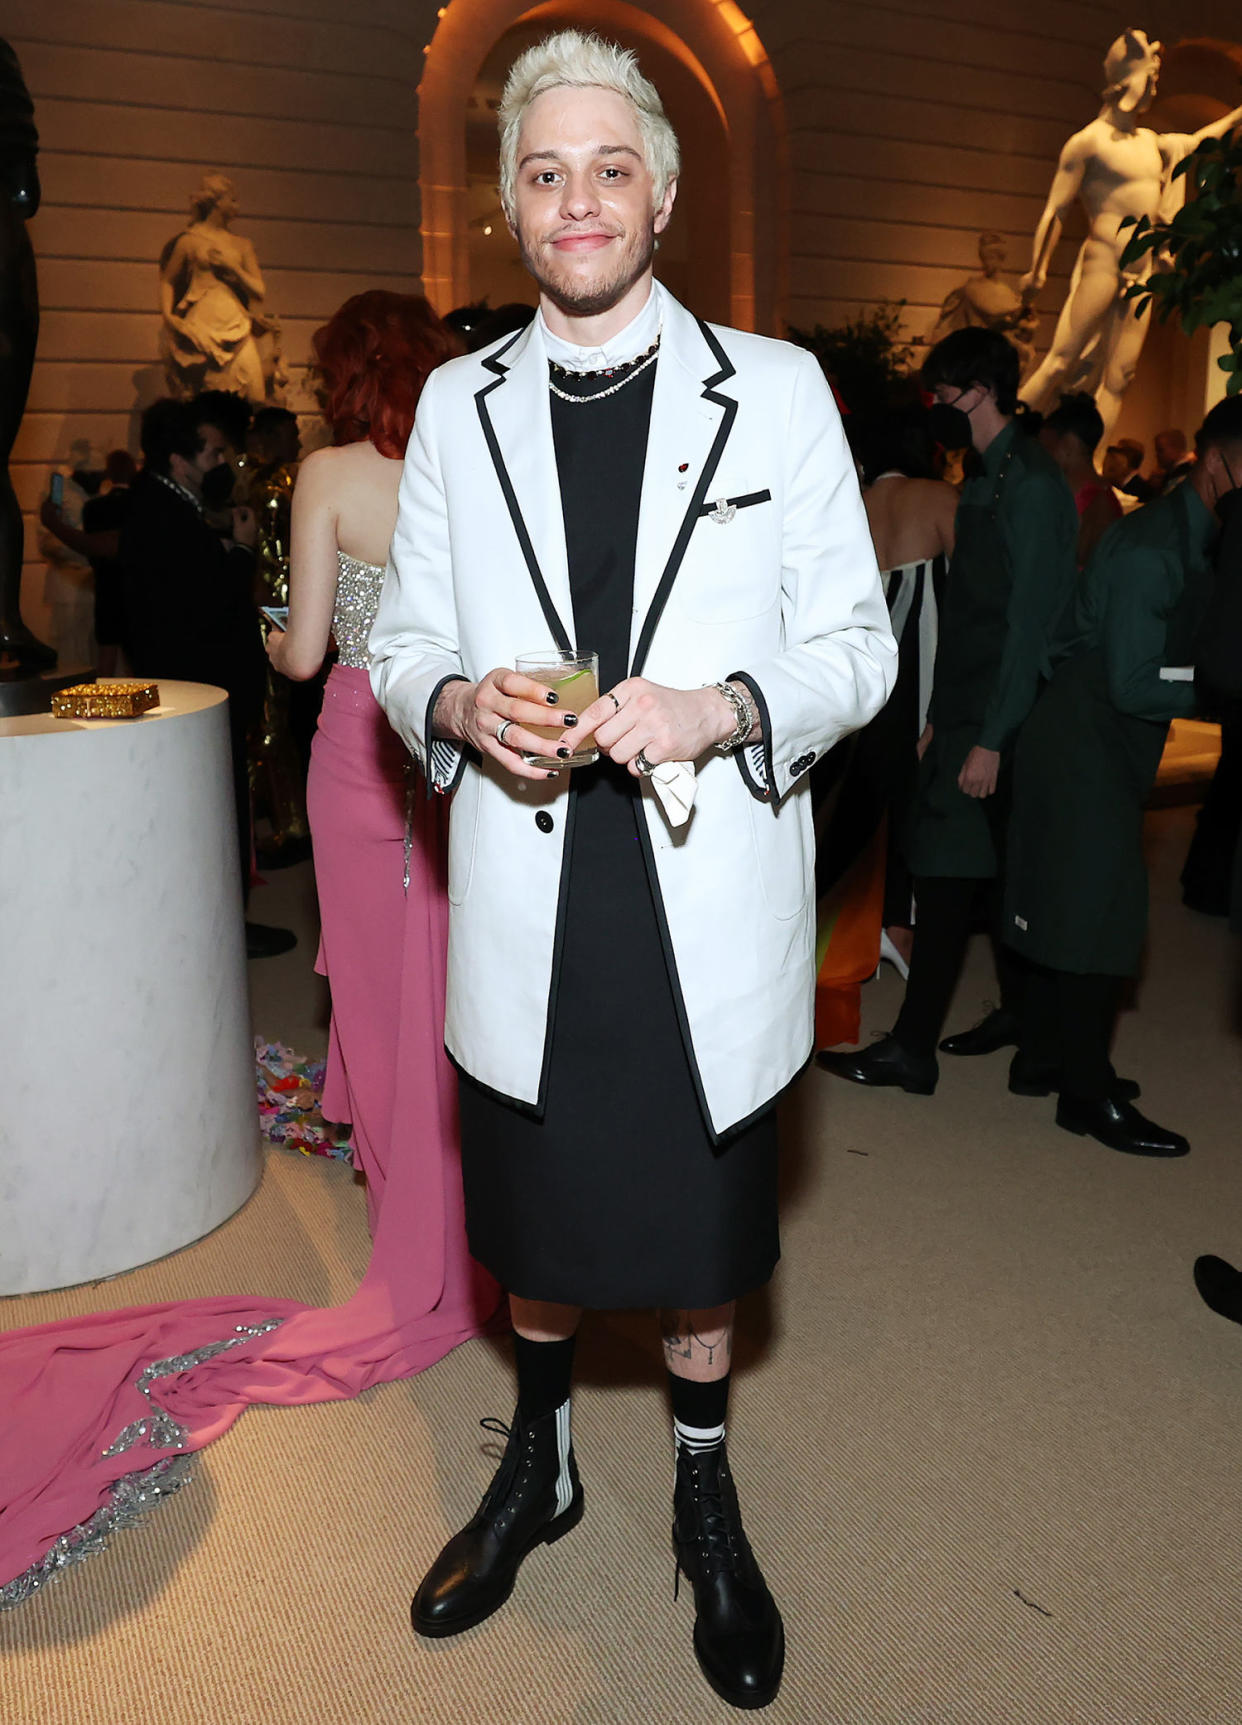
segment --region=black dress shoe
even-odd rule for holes
[[[785,1648],[782,1619],[744,1533],[735,1487],[723,1443],[698,1454],[679,1447],[675,1483],[673,1539],[677,1560],[677,1580],[684,1572],[694,1591],[696,1614],[693,1641],[698,1662],[709,1684],[724,1700],[741,1709],[765,1707],[778,1693],[783,1672]]]
[[[1195,1261],[1193,1273],[1196,1286],[1203,1300],[1214,1312],[1236,1323],[1242,1323],[1242,1273],[1226,1261],[1211,1255],[1203,1255]]]
[[[929,1095],[934,1092],[938,1079],[938,1064],[934,1057],[921,1057],[908,1053],[890,1034],[866,1049],[849,1052],[821,1051],[816,1056],[817,1063],[826,1070],[856,1083],[873,1087],[899,1087],[911,1094]]]
[[[1110,1148],[1124,1153],[1156,1157],[1178,1157],[1186,1155],[1190,1148],[1187,1138],[1159,1126],[1145,1117],[1128,1101],[1111,1098],[1100,1100],[1082,1100],[1060,1095],[1057,1103],[1056,1124],[1074,1134],[1090,1136]]]
[[[279,927],[254,923],[247,921],[245,925],[247,959],[261,959],[283,954],[296,946],[298,937],[290,930]]]
[[[1007,1086],[1012,1094],[1028,1097],[1045,1097],[1060,1089],[1060,1074],[1057,1068],[1024,1059],[1020,1049],[1011,1060]],[[1141,1093],[1141,1088],[1137,1081],[1115,1076],[1111,1094],[1117,1101],[1134,1101]]]
[[[569,1401],[560,1409],[527,1422],[515,1413],[512,1428],[489,1418],[479,1423],[508,1439],[500,1466],[473,1519],[447,1543],[421,1583],[410,1608],[413,1627],[421,1636],[437,1638],[455,1635],[485,1620],[503,1605],[512,1592],[521,1563],[536,1545],[554,1543],[582,1520],[584,1498],[569,1433]]]
[[[1002,1008],[993,1008],[978,1024],[966,1031],[949,1036],[939,1043],[939,1051],[958,1056],[978,1056],[992,1053],[1003,1047],[1017,1045],[1019,1038],[1019,1025],[1016,1016]]]

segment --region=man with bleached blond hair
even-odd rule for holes
[[[475,1516],[444,1548],[414,1598],[413,1625],[423,1636],[451,1635],[485,1619],[507,1600],[525,1555],[576,1526],[585,1501],[569,1433],[573,1336],[583,1309],[660,1308],[675,1430],[674,1545],[696,1597],[695,1651],[710,1685],[737,1707],[762,1707],[778,1692],[785,1657],[782,1620],[746,1538],[723,1439],[736,1297],[767,1282],[778,1259],[775,1102],[812,1051],[813,845],[807,770],[820,753],[879,711],[894,681],[895,652],[853,469],[830,393],[812,358],[789,345],[703,324],[652,279],[653,247],[672,216],[679,167],[676,136],[632,53],[569,30],[534,46],[513,65],[501,105],[501,200],[541,299],[531,327],[431,375],[410,443],[388,581],[371,641],[374,690],[435,789],[452,796],[447,1047],[459,1067],[464,1181],[471,1249],[510,1289],[519,1395],[503,1461]],[[512,667],[535,651],[567,662],[542,680]]]

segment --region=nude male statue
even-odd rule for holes
[[[1036,410],[1046,411],[1063,391],[1093,386],[1107,437],[1117,418],[1123,396],[1134,374],[1147,330],[1148,310],[1139,317],[1123,295],[1129,284],[1146,279],[1153,266],[1150,256],[1123,270],[1120,260],[1132,230],[1120,226],[1126,216],[1168,220],[1180,206],[1185,189],[1171,178],[1174,168],[1207,137],[1225,137],[1242,122],[1242,107],[1192,134],[1158,133],[1138,123],[1155,98],[1163,45],[1130,28],[1110,46],[1104,65],[1107,83],[1099,116],[1067,141],[1035,236],[1032,267],[1021,283],[1024,298],[1031,299],[1043,288],[1064,217],[1078,197],[1089,218],[1089,232],[1079,252],[1049,354],[1019,393]]]

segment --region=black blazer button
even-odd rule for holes
[[[539,810],[535,816],[535,822],[538,829],[545,834],[552,832],[554,825],[553,817],[545,810]]]

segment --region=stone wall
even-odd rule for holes
[[[39,261],[44,320],[31,400],[13,472],[25,510],[37,509],[51,470],[85,437],[97,453],[136,441],[137,410],[160,391],[156,258],[186,219],[188,195],[206,168],[233,175],[243,204],[237,227],[254,241],[296,378],[312,331],[348,294],[369,285],[418,288],[421,265],[417,89],[441,9],[422,0],[95,0],[89,8],[36,0],[0,0],[0,29],[17,47],[37,109],[45,203],[31,230]],[[1094,113],[1103,49],[1131,16],[1096,0],[862,0],[750,0],[745,13],[731,0],[648,0],[645,11],[674,29],[691,5],[734,32],[754,65],[758,42],[768,58],[754,76],[775,83],[787,131],[789,176],[773,150],[761,162],[752,195],[780,207],[789,256],[781,262],[775,324],[833,322],[881,299],[906,299],[908,331],[924,334],[947,290],[974,268],[979,229],[994,227],[1009,238],[1011,271],[1022,271],[1061,142]],[[1165,37],[1238,34],[1236,7],[1221,0],[1161,0],[1142,22]],[[1046,328],[1063,294],[1078,235],[1071,225],[1045,292]],[[33,519],[28,516],[27,619],[39,627],[41,578]],[[474,0],[449,0],[457,25]]]
[[[36,511],[53,467],[67,463],[73,443],[87,439],[98,458],[115,446],[137,447],[137,411],[164,389],[158,358],[158,254],[188,219],[188,196],[206,169],[221,168],[237,183],[242,210],[236,226],[255,243],[271,306],[281,317],[295,384],[300,382],[310,334],[349,294],[370,286],[417,289],[420,264],[416,90],[425,36],[412,8],[398,0],[363,0],[349,8],[334,0],[98,0],[74,7],[49,0],[0,0],[0,30],[15,46],[36,106],[44,203],[30,230],[38,258],[43,322],[29,406],[15,454],[13,477],[27,518],[24,608],[33,628],[44,623]]]

